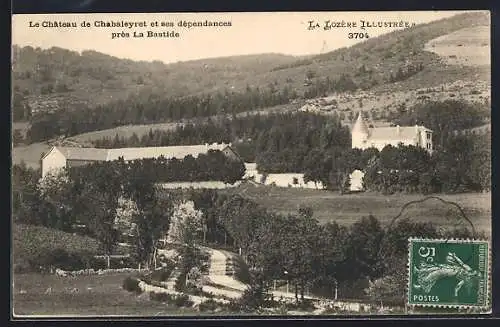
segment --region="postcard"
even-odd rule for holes
[[[491,313],[491,96],[490,11],[360,11],[356,12],[272,12],[88,14],[17,14],[12,16],[12,310],[14,318],[61,317],[290,317],[301,316],[338,317]]]

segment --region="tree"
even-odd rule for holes
[[[37,186],[38,193],[42,201],[41,205],[44,212],[43,217],[48,220],[43,222],[44,225],[50,227],[60,229],[64,231],[71,231],[75,219],[73,210],[76,204],[71,200],[73,195],[72,190],[74,185],[66,169],[63,169],[46,176],[40,180]]]
[[[226,199],[222,204],[218,212],[218,218],[221,223],[240,249],[244,258],[247,259],[248,251],[255,239],[256,232],[266,216],[266,211],[255,204],[255,203],[238,195],[234,195]]]
[[[407,284],[407,278],[406,271],[401,272],[401,273],[393,275],[387,275],[373,281],[369,281],[369,286],[366,290],[367,294],[371,300],[378,303],[390,305],[404,305],[405,301],[406,292]]]
[[[169,229],[167,235],[167,242],[181,244],[193,245],[203,229],[202,220],[202,212],[195,209],[194,202],[192,201],[188,201],[176,205],[173,212]]]
[[[250,287],[245,290],[242,296],[237,303],[239,309],[245,312],[259,312],[269,301],[271,297],[269,293],[269,289],[270,289],[268,281],[262,272],[256,271],[252,275]]]
[[[342,275],[342,263],[346,259],[343,247],[348,237],[348,232],[346,227],[341,226],[334,222],[330,222],[320,227],[320,232],[317,237],[317,247],[313,259],[313,266],[314,270],[313,279],[313,286],[317,294],[327,297],[334,297],[339,284],[345,280],[345,276]]]
[[[77,219],[85,224],[93,236],[102,244],[104,253],[109,257],[113,250],[118,240],[118,232],[115,227],[116,212],[121,192],[121,182],[122,176],[117,163],[112,163],[98,164],[71,169],[71,173],[74,183],[74,187],[72,193],[76,195],[75,204],[75,212],[77,215]]]
[[[24,140],[24,138],[21,132],[21,130],[17,129],[16,128],[13,132],[12,137],[13,146],[17,146],[21,144]]]
[[[28,168],[23,160],[19,165],[15,163],[12,167],[12,177],[11,181],[12,185],[12,212],[13,220],[16,222],[31,224],[45,224],[48,220],[46,216],[47,212],[43,210],[45,206],[43,205],[38,186],[40,171]]]
[[[346,260],[344,274],[348,274],[351,279],[364,278],[372,280],[380,277],[383,272],[382,258],[380,252],[381,244],[384,233],[379,221],[374,216],[370,215],[365,217],[351,225],[349,232],[349,237],[344,247]]]

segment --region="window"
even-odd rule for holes
[[[430,140],[431,138],[431,133],[429,132],[426,133],[427,140]]]
[[[427,143],[426,145],[427,149],[431,150],[431,148],[432,148],[430,143]]]

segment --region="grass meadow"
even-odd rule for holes
[[[314,212],[314,217],[322,223],[333,221],[343,225],[350,225],[364,216],[373,215],[387,226],[401,211],[400,218],[407,218],[411,220],[423,222],[432,222],[440,227],[452,227],[464,222],[461,213],[455,206],[444,203],[436,199],[428,199],[423,202],[408,205],[403,211],[403,206],[409,202],[422,200],[428,197],[418,194],[404,194],[384,195],[377,193],[340,194],[323,190],[292,188],[284,188],[269,186],[257,186],[250,184],[244,184],[237,187],[223,190],[223,192],[231,194],[240,194],[273,211],[285,214],[290,213],[296,213],[301,205],[310,206]],[[473,223],[475,230],[491,234],[491,193],[466,193],[464,194],[442,194],[434,195],[446,201],[454,202],[460,206],[469,220]]]
[[[59,277],[55,275],[31,274],[14,274],[13,279],[13,313],[15,317],[26,315],[46,316],[106,316],[110,315],[147,316],[197,315],[197,310],[190,308],[180,308],[155,301],[151,301],[148,294],[137,295],[122,289],[122,282],[130,273],[119,273],[112,275],[102,275],[71,277]],[[52,288],[50,294],[45,293],[49,287]],[[79,290],[72,293],[73,288]]]

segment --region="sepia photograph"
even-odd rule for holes
[[[12,14],[11,129],[12,155],[11,178],[11,312],[13,318],[71,317],[339,317],[491,314],[491,24],[489,11],[361,11],[353,12],[289,12]]]

